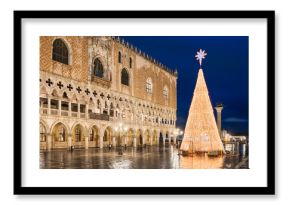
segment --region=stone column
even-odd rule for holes
[[[51,113],[51,100],[49,96],[48,98],[48,115],[52,114]]]
[[[222,137],[221,128],[221,114],[223,107],[223,105],[222,104],[218,104],[215,108],[217,112],[217,125],[220,137],[221,138]]]
[[[85,106],[85,117],[88,119],[89,118],[88,113],[88,107],[89,107],[87,103]]]
[[[47,150],[51,150],[52,148],[52,137],[50,133],[48,133],[46,134],[47,138]]]
[[[68,109],[68,116],[71,117],[71,102],[69,102],[68,107],[69,111]]]
[[[174,145],[176,145],[177,136],[175,134],[174,137]]]
[[[89,141],[89,137],[87,133],[85,136],[85,149],[88,149]]]
[[[72,145],[72,134],[68,134],[68,147],[69,149]]]
[[[113,147],[116,147],[116,137],[114,135],[112,141]]]
[[[137,138],[135,137],[133,137],[133,147],[137,147]]]
[[[80,103],[78,103],[78,118],[80,118]]]
[[[150,144],[152,147],[153,143],[153,136],[151,134],[150,139]]]
[[[61,116],[61,100],[58,100],[58,115]]]
[[[99,147],[102,148],[103,148],[103,136],[100,136],[99,139]]]

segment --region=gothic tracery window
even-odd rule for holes
[[[69,54],[68,49],[65,43],[61,39],[58,39],[54,40],[53,44],[52,59],[61,63],[68,65]]]
[[[94,65],[93,74],[98,77],[103,78],[104,74],[104,70],[103,66],[101,62],[97,57],[94,61]]]
[[[129,86],[129,73],[128,72],[124,67],[121,72],[121,84]]]
[[[118,52],[118,62],[121,63],[122,63],[122,59],[121,52]]]
[[[132,68],[132,58],[130,56],[129,61],[129,67]]]

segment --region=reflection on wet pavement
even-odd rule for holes
[[[247,160],[247,156],[226,156],[218,157],[196,156],[191,157],[189,156],[185,157],[178,154],[178,150],[173,146],[148,146],[141,148],[124,148],[121,156],[119,153],[119,148],[111,149],[106,148],[102,149],[95,148],[91,148],[87,150],[81,149],[76,149],[72,151],[62,150],[55,150],[48,152],[40,152],[40,168],[47,169],[178,169],[182,168],[189,169],[208,169],[231,168],[229,169],[238,168],[248,168]]]

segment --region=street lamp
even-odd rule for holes
[[[179,149],[179,139],[178,141],[179,137],[179,136],[183,135],[183,131],[180,129],[178,127],[175,131],[177,143],[176,144],[176,145]]]

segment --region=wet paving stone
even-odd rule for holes
[[[106,148],[101,149],[97,148],[81,149],[76,149],[72,151],[64,150],[42,151],[40,153],[40,168],[43,169],[196,169],[223,168],[227,169],[240,168],[248,168],[248,164],[242,163],[247,161],[245,156],[231,156],[211,157],[203,156],[185,157],[178,154],[178,150],[173,146],[169,145],[167,146],[151,146],[134,148],[130,147],[122,149],[122,154],[120,154],[120,148],[114,148],[110,149]]]

